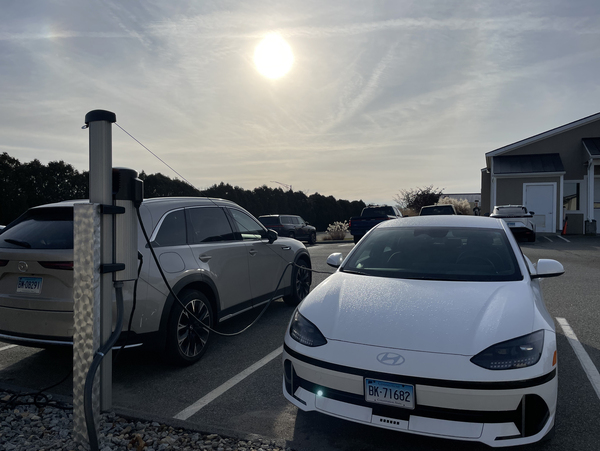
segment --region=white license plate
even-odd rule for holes
[[[376,403],[411,409],[415,409],[414,390],[414,386],[412,385],[400,384],[391,382],[369,379],[365,379],[365,401]]]
[[[40,294],[42,286],[43,278],[39,277],[19,277],[17,287],[17,293]]]

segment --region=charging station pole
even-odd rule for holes
[[[102,265],[113,263],[113,217],[102,213],[102,206],[112,205],[112,123],[116,122],[116,114],[102,110],[89,111],[84,120],[89,129],[89,203],[74,204],[74,281],[73,396],[73,431],[75,440],[83,445],[89,442],[84,410],[84,393],[85,381],[94,356],[101,344],[107,342],[112,332],[113,313],[112,290],[112,273],[101,274]],[[102,361],[99,373],[94,380],[91,403],[97,432],[100,411],[110,409],[112,405],[112,354],[110,350]]]

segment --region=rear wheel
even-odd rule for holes
[[[180,294],[179,298],[186,309],[178,301],[174,302],[168,324],[166,348],[166,356],[172,363],[183,366],[192,364],[198,361],[206,351],[210,337],[210,331],[203,327],[200,323],[213,327],[213,312],[210,303],[204,294],[196,290],[186,290]]]
[[[290,232],[288,236],[290,238],[295,239],[295,234],[294,232]]]
[[[532,235],[528,235],[528,241],[531,242],[535,242],[536,240],[536,234],[534,233],[530,234]]]
[[[315,244],[317,240],[316,237],[316,232],[311,232],[309,235],[308,242],[310,245],[314,245]]]
[[[312,280],[312,275],[310,271],[306,269],[300,268],[295,265],[292,268],[291,288],[292,292],[290,294],[283,297],[285,303],[291,306],[297,306],[309,293]],[[310,269],[310,265],[307,260],[302,258],[297,261],[297,265],[306,267]]]
[[[356,244],[360,241],[360,240],[362,237],[363,236],[354,235],[353,237],[355,245]]]

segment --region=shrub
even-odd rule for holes
[[[339,222],[341,221],[337,221],[327,227],[327,232],[331,240],[343,240],[347,233],[349,226],[347,221]]]
[[[458,200],[453,198],[445,197],[439,200],[438,204],[449,204],[453,205],[455,209],[457,214],[462,215],[472,215],[473,213],[469,203],[467,199],[462,199]]]

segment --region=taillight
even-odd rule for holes
[[[62,262],[58,261],[60,262],[39,262],[39,264],[43,267],[48,269],[65,270],[73,270],[73,262],[71,261],[66,261]]]
[[[8,264],[8,260],[0,260],[0,267],[6,266]]]

